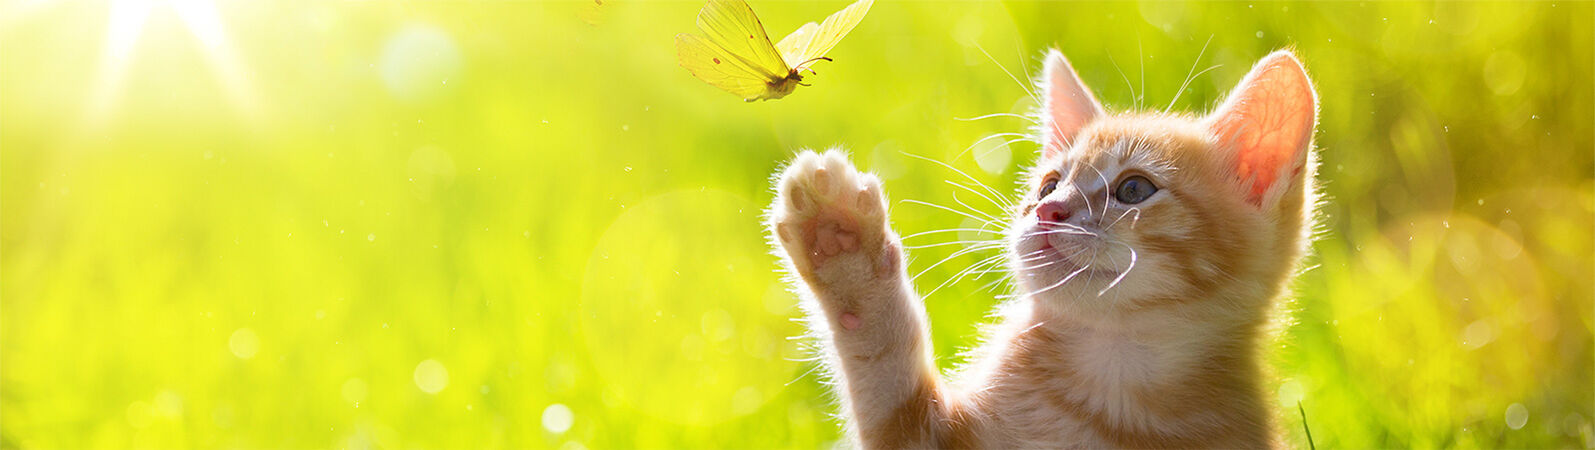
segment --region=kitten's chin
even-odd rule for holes
[[[1101,268],[1089,262],[1082,262],[1070,257],[1085,252],[1078,249],[1060,249],[1044,239],[1016,249],[1016,255],[1031,255],[1017,260],[1016,268],[1020,287],[1033,297],[1068,301],[1087,297],[1096,298],[1097,293],[1117,278],[1118,273],[1106,268]]]

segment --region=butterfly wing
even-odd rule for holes
[[[782,39],[776,46],[789,66],[800,64],[807,59],[803,57],[819,26],[816,22],[808,22]]]
[[[822,57],[829,51],[861,21],[873,4],[873,0],[860,0],[832,14],[815,27],[813,23],[805,25],[781,40],[783,52],[791,51],[786,60],[788,65],[802,64],[816,58]]]
[[[791,70],[766,33],[762,24],[744,0],[709,0],[700,13],[697,19],[698,27],[705,32],[710,42],[725,51],[739,57],[745,61],[759,74],[770,80],[778,80],[786,77]]]
[[[684,33],[677,35],[676,42],[679,63],[696,77],[710,84],[748,100],[760,97],[769,89],[769,76],[751,62],[736,55],[698,36]]]

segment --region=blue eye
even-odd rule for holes
[[[1037,198],[1039,199],[1044,198],[1054,191],[1059,181],[1054,179],[1045,182],[1039,190]]]
[[[1115,196],[1117,200],[1126,204],[1136,204],[1144,201],[1158,191],[1158,188],[1149,180],[1142,176],[1134,176],[1121,181],[1115,191]]]

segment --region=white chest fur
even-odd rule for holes
[[[1138,317],[1135,323],[1100,323],[1084,325],[1044,325],[1030,332],[1050,333],[1047,338],[1019,339],[1004,355],[1007,381],[994,384],[990,402],[1008,436],[1042,437],[1053,442],[1093,442],[1114,447],[1101,430],[1110,429],[1145,435],[1181,435],[1212,419],[1204,413],[1170,416],[1158,404],[1157,392],[1176,389],[1208,360],[1215,334],[1193,322],[1169,313],[1166,317]]]

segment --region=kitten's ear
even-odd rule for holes
[[[1257,63],[1220,107],[1204,119],[1215,138],[1219,149],[1231,155],[1235,178],[1242,186],[1252,204],[1262,207],[1275,204],[1291,186],[1300,183],[1314,131],[1317,113],[1317,98],[1307,73],[1295,56],[1289,50],[1279,50],[1265,57]]]
[[[1082,82],[1063,54],[1055,49],[1051,49],[1045,57],[1045,66],[1040,84],[1043,92],[1042,126],[1045,139],[1043,150],[1044,156],[1049,157],[1061,152],[1072,144],[1079,131],[1087,124],[1104,114],[1104,110],[1089,90]]]

